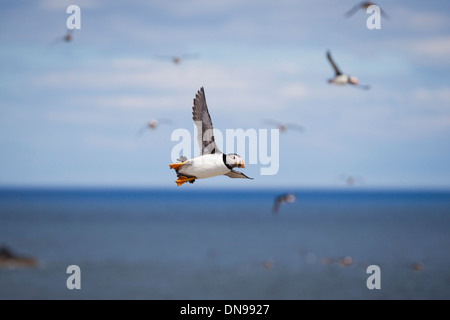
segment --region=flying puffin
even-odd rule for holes
[[[253,179],[238,171],[232,170],[235,168],[246,168],[243,160],[238,154],[225,154],[220,151],[215,142],[212,122],[206,102],[204,89],[202,86],[197,93],[193,101],[193,119],[197,129],[197,138],[200,148],[200,155],[188,160],[184,155],[179,158],[177,163],[170,164],[170,168],[175,170],[178,178],[175,183],[179,186],[186,182],[194,183],[196,179],[203,179],[221,175],[225,175],[231,178],[238,178]]]
[[[282,204],[287,203],[293,203],[296,201],[296,197],[294,194],[290,193],[286,193],[276,197],[274,203],[274,205],[272,211],[273,214],[277,214],[279,211]]]
[[[180,64],[182,60],[193,59],[194,59],[198,58],[198,54],[192,53],[188,54],[184,54],[171,56],[165,55],[158,55],[157,58],[162,59],[167,59],[171,61],[176,65],[178,65]]]
[[[59,37],[54,40],[50,43],[50,45],[54,45],[60,42],[71,42],[73,39],[73,31],[72,29],[68,29],[65,35]]]
[[[170,119],[151,119],[150,121],[143,126],[137,131],[137,135],[141,135],[143,134],[145,130],[150,129],[154,130],[155,129],[161,124],[170,124],[172,123]]]
[[[330,51],[327,51],[327,57],[333,68],[335,72],[335,76],[333,79],[329,79],[328,82],[331,84],[342,85],[346,85],[348,84],[353,85],[359,88],[366,90],[370,89],[370,86],[366,85],[360,85],[359,82],[358,78],[354,76],[350,76],[342,73],[332,58],[331,55]]]
[[[348,18],[352,16],[360,9],[368,10],[367,9],[367,8],[373,5],[377,5],[373,2],[367,1],[363,2],[361,2],[355,5],[355,6],[345,13],[345,17]],[[388,17],[388,16],[380,7],[380,12],[383,17],[387,19]]]
[[[265,120],[264,122],[267,124],[272,125],[279,129],[281,132],[285,132],[288,130],[295,130],[300,132],[304,132],[304,127],[298,124],[294,123],[283,123],[278,121],[272,120]]]

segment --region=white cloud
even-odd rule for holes
[[[424,39],[420,39],[409,41],[408,46],[412,52],[420,56],[430,59],[430,62],[436,62],[435,59],[439,59],[439,62],[449,62],[450,50],[450,36],[443,36],[439,37]]]
[[[418,100],[422,103],[425,103],[425,108],[441,109],[446,111],[450,113],[450,107],[449,109],[450,99],[450,87],[445,88],[435,89],[416,89],[413,93],[413,97]]]
[[[415,10],[411,6],[403,5],[397,5],[389,9],[390,20],[386,22],[386,27],[417,32],[429,32],[440,31],[450,26],[447,15],[442,12],[421,11]]]
[[[149,109],[147,110],[155,109],[157,110],[172,109],[178,105],[178,101],[174,98],[169,96],[159,97],[153,97],[137,95],[118,95],[120,96],[106,97],[100,97],[95,99],[94,104],[99,106],[111,108],[134,109]]]
[[[280,92],[281,96],[285,98],[286,99],[293,99],[295,100],[302,99],[308,96],[309,91],[307,86],[305,84],[298,82],[294,83],[290,83],[281,87]]]

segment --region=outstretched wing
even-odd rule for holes
[[[280,197],[277,197],[274,202],[273,209],[272,207],[272,212],[273,214],[277,214],[279,212],[281,205],[282,201],[281,201]]]
[[[348,11],[345,13],[345,17],[348,18],[355,14],[363,5],[363,3],[358,3],[360,4],[357,4]]]
[[[336,76],[342,75],[342,73],[337,66],[331,56],[331,55],[330,51],[327,51],[327,57],[333,68],[335,70]]]
[[[254,179],[252,178],[251,178],[242,173],[242,172],[231,170],[231,171],[225,174],[223,174],[231,178],[237,178]]]
[[[291,130],[295,130],[300,132],[304,132],[304,127],[298,124],[294,123],[287,123],[285,124],[287,128]]]
[[[201,155],[207,154],[222,153],[217,146],[215,142],[214,135],[213,127],[211,119],[206,102],[205,94],[203,86],[197,93],[194,99],[193,114],[193,119],[195,124],[197,128],[197,139],[199,144],[200,150]]]

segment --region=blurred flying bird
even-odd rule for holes
[[[412,265],[412,269],[416,272],[418,272],[422,271],[424,267],[424,263],[421,261],[419,261],[417,262]]]
[[[342,267],[347,267],[353,264],[354,262],[352,257],[350,256],[346,256],[344,257],[326,257],[322,259],[322,263],[327,265],[335,263],[339,264]]]
[[[274,205],[272,209],[272,213],[274,214],[278,214],[280,209],[281,205],[285,203],[293,203],[296,201],[296,197],[294,194],[290,193],[285,193],[275,198]]]
[[[149,129],[153,130],[157,128],[160,124],[170,124],[173,122],[169,119],[160,118],[158,119],[152,119],[142,127],[138,130],[137,135],[142,135],[145,131]]]
[[[278,121],[272,120],[265,120],[264,123],[274,126],[280,130],[281,132],[285,132],[288,130],[293,130],[301,132],[304,132],[304,127],[298,124],[294,123],[283,123]]]
[[[180,64],[182,60],[195,59],[196,59],[200,56],[196,53],[186,53],[188,54],[174,55],[176,56],[170,55],[157,55],[156,58],[166,60],[168,60],[172,62],[176,65],[178,65]]]
[[[54,45],[60,42],[71,42],[73,39],[73,31],[72,29],[68,29],[65,35],[58,37],[49,44]]]
[[[9,268],[7,269],[15,268],[30,267],[34,267],[38,265],[38,261],[36,258],[18,255],[10,250],[10,249],[4,246],[3,246],[1,247],[0,248],[0,268]]]
[[[350,84],[362,89],[366,90],[370,89],[370,86],[366,85],[359,85],[359,81],[357,77],[344,74],[343,74],[334,61],[331,56],[331,55],[330,51],[327,51],[327,57],[335,72],[335,77],[327,81],[331,84],[341,85],[345,85]]]
[[[364,180],[363,179],[361,176],[345,174],[341,174],[340,176],[340,180],[344,181],[346,185],[351,186],[353,186],[357,184],[362,184]]]
[[[240,172],[233,169],[236,168],[245,168],[244,160],[238,155],[233,153],[229,154],[222,153],[215,142],[214,134],[214,130],[208,109],[205,96],[204,88],[202,87],[198,91],[194,99],[192,110],[193,120],[197,128],[197,138],[200,149],[200,155],[188,160],[185,156],[181,156],[178,160],[180,162],[170,164],[170,168],[175,170],[178,178],[176,181],[178,187],[186,182],[194,183],[196,179],[203,179],[221,175],[225,175],[231,178],[238,178],[253,179]]]
[[[362,9],[367,10],[367,8],[373,5],[380,7],[373,2],[367,1],[365,2],[361,2],[355,5],[355,6],[345,13],[344,17],[348,18],[354,15],[358,10]],[[383,17],[387,19],[390,17],[380,8],[380,12]]]

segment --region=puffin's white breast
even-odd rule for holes
[[[335,77],[332,81],[332,83],[339,85],[344,85],[348,83],[348,79],[349,80],[347,75],[339,75]]]
[[[182,175],[183,174],[194,176],[198,179],[202,179],[225,174],[230,171],[223,162],[223,154],[209,154],[198,156],[194,158],[188,160],[189,164],[181,167],[179,171]]]

